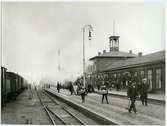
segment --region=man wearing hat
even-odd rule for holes
[[[137,112],[135,105],[136,98],[138,94],[137,93],[136,82],[132,82],[129,86],[128,89],[128,93],[127,91],[128,98],[130,98],[131,103],[130,108],[128,108],[129,113],[131,113],[132,108],[135,113]]]
[[[85,101],[86,89],[84,86],[82,86],[79,91],[80,96],[81,94],[82,103],[86,102]]]
[[[60,86],[61,86],[59,82],[57,82],[57,88],[58,94],[60,91]]]
[[[101,87],[102,100],[102,104],[103,104],[104,96],[108,105],[109,104],[107,96],[108,95],[108,91],[106,85],[105,85],[103,80],[103,85]]]
[[[142,106],[143,105],[147,106],[147,100],[148,94],[147,93],[149,92],[147,92],[149,85],[147,83],[147,79],[145,78],[142,79],[141,92],[141,97],[140,97],[142,102]]]

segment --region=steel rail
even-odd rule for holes
[[[54,99],[45,91],[44,91],[47,96],[56,104],[61,106],[61,108],[74,118],[80,123],[83,125],[88,125],[86,124],[82,121],[82,120],[75,116],[72,112],[68,110],[62,105],[59,104],[61,103],[56,102],[55,99]]]
[[[70,111],[64,108],[63,109],[73,117],[80,123],[83,125],[88,125],[86,124],[76,116]]]
[[[44,108],[48,115],[53,125],[57,125],[56,124],[48,109],[47,106],[44,106]]]
[[[53,125],[57,125],[56,124],[53,118],[48,110],[48,109],[44,104],[41,99],[37,91],[36,90],[37,94],[38,98],[39,98],[40,102],[47,114]]]
[[[56,105],[60,105],[56,100],[55,102],[55,98],[54,100],[46,91],[43,91],[44,94],[48,96],[46,97],[49,97]]]
[[[59,116],[57,115],[59,114],[54,113],[51,109],[47,107],[48,111],[49,111],[61,121],[63,122],[63,124],[67,125],[66,121],[64,120]]]

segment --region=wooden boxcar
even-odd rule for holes
[[[7,100],[7,96],[6,85],[6,74],[7,68],[3,67],[1,67],[1,105],[4,106],[4,104]]]
[[[27,81],[21,76],[13,72],[7,72],[7,68],[3,67],[1,67],[1,104],[2,108],[5,104],[5,103],[11,100],[15,100],[18,95],[25,89],[27,85]]]

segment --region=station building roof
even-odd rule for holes
[[[93,57],[88,60],[93,60],[97,58],[132,58],[138,56],[136,54],[130,53],[119,51],[109,51],[111,52],[106,52],[94,57]]]
[[[161,51],[153,53],[146,55],[140,56],[133,58],[126,59],[124,60],[118,61],[114,63],[109,66],[104,70],[102,71],[107,71],[105,72],[117,69],[119,69],[132,67],[148,64],[162,61],[165,62],[165,50],[164,50],[162,51]]]

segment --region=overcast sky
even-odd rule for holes
[[[166,49],[165,48],[165,6],[161,3],[138,3],[108,2],[36,2],[7,2],[3,3],[2,24],[2,53],[2,65],[8,68],[9,71],[14,71],[24,76],[29,80],[38,80],[43,77],[53,80],[53,81],[73,78],[82,73],[82,42],[83,38],[82,27],[86,24],[91,24],[94,30],[92,37],[92,41],[89,41],[85,36],[86,42],[86,58],[88,59],[98,54],[99,51],[103,51],[105,48],[109,52],[109,42],[108,37],[113,34],[113,20],[115,20],[115,35],[120,36],[120,51],[128,52],[130,49],[135,53],[142,52],[146,54]],[[58,71],[58,49],[60,49],[60,59],[61,71]]]

